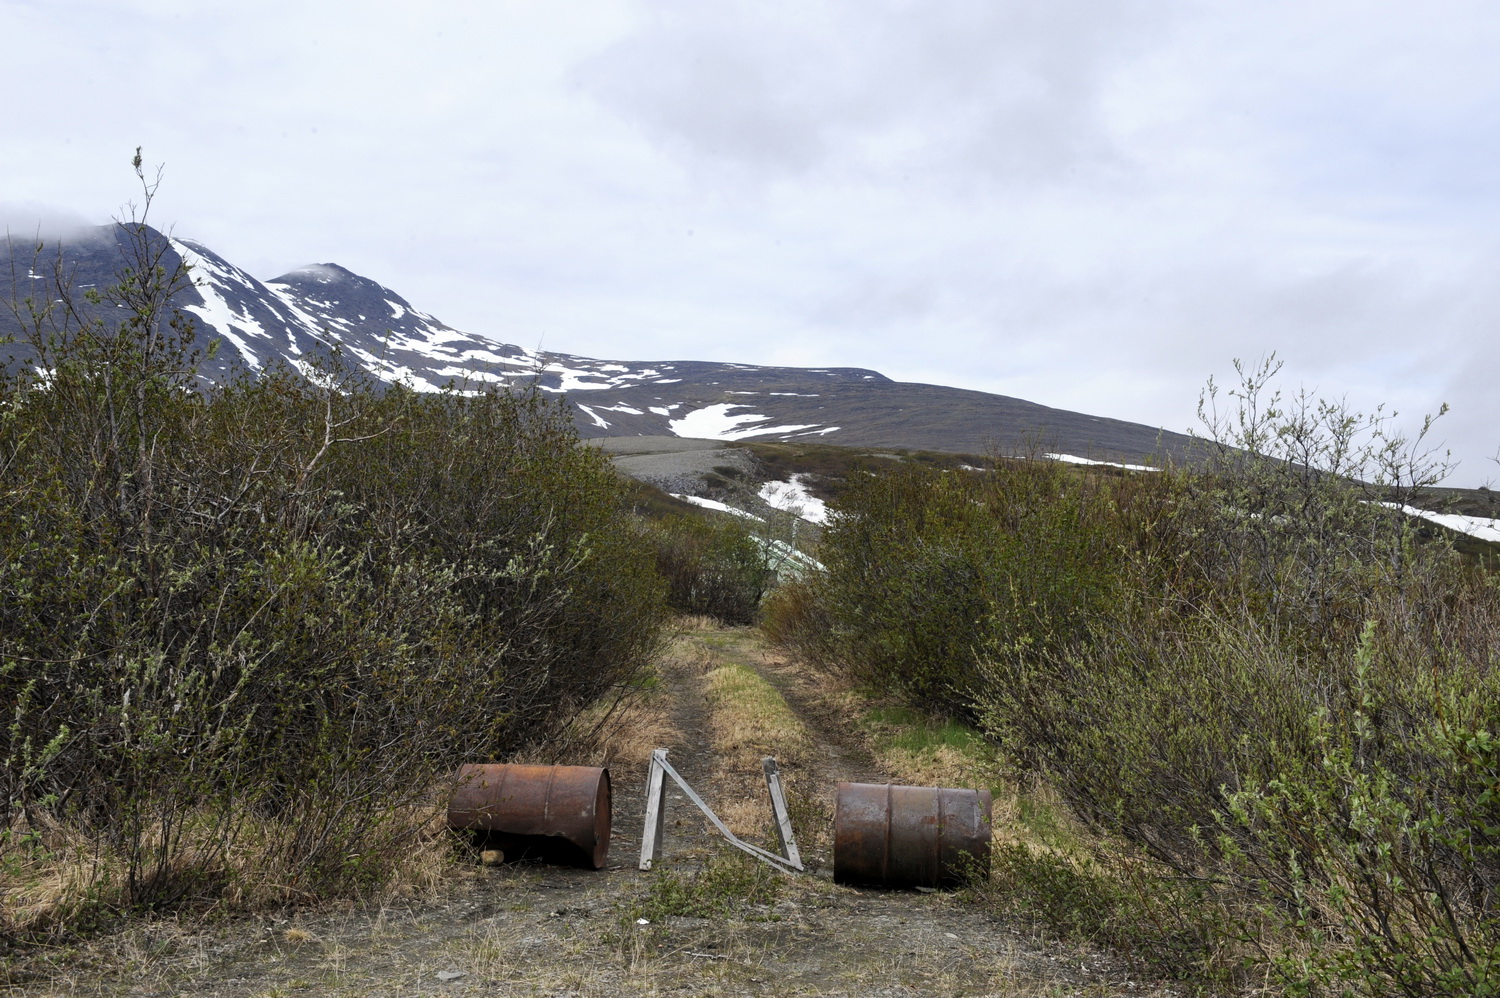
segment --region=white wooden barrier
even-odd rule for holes
[[[667,760],[667,748],[657,748],[652,753],[648,778],[645,818],[639,865],[640,870],[649,870],[660,856],[665,824],[667,777],[671,778],[690,800],[731,844],[783,872],[804,870],[796,844],[778,769],[774,757],[764,757],[762,764],[771,797],[774,820],[782,850],[780,855],[743,841],[734,835]]]

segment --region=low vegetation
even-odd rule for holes
[[[762,598],[776,580],[765,549],[741,519],[717,514],[682,513],[664,516],[652,521],[648,536],[655,552],[656,569],[667,583],[667,599],[672,609],[679,614],[708,616],[727,624],[752,624],[757,618]]]
[[[701,869],[690,872],[667,870],[659,872],[640,896],[622,904],[621,929],[626,934],[631,932],[631,924],[657,924],[673,917],[712,918],[746,914],[774,903],[783,893],[785,876],[745,853],[730,849],[716,852]]]
[[[1168,970],[1207,980],[1234,980],[1243,960],[1271,970],[1289,993],[1480,995],[1500,990],[1495,885],[1499,876],[1496,749],[1500,589],[1493,575],[1432,531],[1379,503],[1413,501],[1441,472],[1415,442],[1389,434],[1384,423],[1305,396],[1284,400],[1272,390],[1273,365],[1244,373],[1222,414],[1212,385],[1203,402],[1210,437],[1195,468],[1138,474],[1033,461],[999,461],[991,473],[911,469],[853,480],[819,552],[829,573],[776,594],[766,612],[769,631],[864,683],[898,691],[911,707],[978,724],[1022,779],[1042,780],[1092,838],[1089,859],[1043,849],[1001,849],[999,869],[1009,897],[1064,930],[1104,938]]]
[[[997,809],[1014,813],[1016,809],[1008,802],[1011,786],[995,747],[973,728],[957,720],[927,714],[909,707],[872,704],[865,706],[859,719],[862,732],[880,769],[889,773],[901,784],[920,786],[988,788],[997,799]],[[1011,823],[1005,822],[995,831],[1000,835]]]
[[[744,664],[730,661],[712,670],[705,676],[707,701],[715,708],[715,747],[721,756],[741,756],[775,754],[784,761],[799,761],[810,748],[810,739],[805,727],[778,692],[753,669]]]

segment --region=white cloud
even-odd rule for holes
[[[0,201],[0,239],[9,239],[14,245],[24,245],[31,241],[46,244],[97,238],[96,224],[77,213],[64,208],[38,203]]]

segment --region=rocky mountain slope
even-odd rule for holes
[[[1189,438],[1145,425],[1057,409],[1010,397],[948,387],[896,382],[872,370],[853,368],[803,369],[689,360],[609,360],[538,351],[450,327],[380,284],[334,264],[314,264],[263,282],[199,243],[152,232],[168,269],[180,260],[190,265],[194,285],[174,301],[219,348],[202,366],[203,376],[214,381],[236,371],[258,371],[278,361],[306,371],[313,359],[334,347],[382,381],[405,383],[420,391],[534,383],[542,391],[567,396],[584,437],[663,436],[725,440],[815,440],[846,445],[981,453],[1027,448],[1109,460],[1135,461],[1160,451],[1181,454]],[[115,283],[122,261],[123,229],[107,225],[33,254],[31,245],[13,246],[9,261],[0,261],[0,301],[62,298],[59,277],[79,293]],[[0,332],[24,337],[25,325],[9,309],[0,311]],[[23,343],[16,349],[19,363],[29,361]]]

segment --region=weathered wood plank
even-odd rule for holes
[[[639,870],[650,870],[655,860],[659,858],[662,846],[666,800],[665,770],[667,750],[659,747],[652,754],[648,778],[644,827],[639,862]]]
[[[776,760],[773,756],[767,756],[761,761],[771,798],[775,825],[783,854],[790,864],[799,870],[803,869]]]

